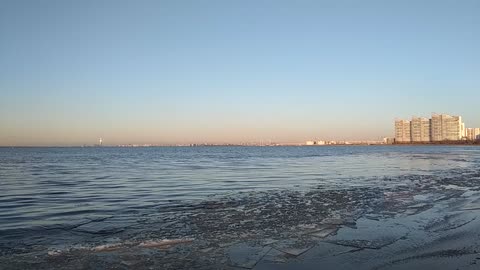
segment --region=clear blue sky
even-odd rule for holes
[[[428,116],[433,112],[462,115],[468,127],[480,127],[480,1],[472,0],[454,1],[429,0],[395,1],[280,1],[181,1],[134,1],[2,0],[0,4],[0,145],[53,145],[92,144],[101,136],[107,144],[128,143],[236,142],[270,140],[285,142],[303,141],[310,138],[339,139],[375,139],[393,134],[394,117]]]

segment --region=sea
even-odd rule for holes
[[[470,146],[381,146],[243,147],[146,147],[131,148],[111,147],[0,147],[0,249],[4,254],[21,252],[20,247],[26,250],[41,247],[61,247],[86,244],[113,238],[117,234],[128,235],[129,228],[141,229],[144,234],[160,229],[168,216],[174,216],[203,203],[229,198],[244,197],[255,198],[256,194],[287,191],[306,192],[314,189],[335,190],[358,188],[391,188],[411,185],[408,176],[413,175],[425,177],[453,177],[464,172],[476,172],[480,164],[480,147]]]

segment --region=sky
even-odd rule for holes
[[[81,1],[61,0],[0,0],[0,145],[8,146],[19,145],[79,145],[96,143],[101,136],[108,145],[136,143],[167,144],[183,143],[300,142],[311,139],[338,140],[374,140],[393,135],[395,118],[409,118],[413,116],[430,116],[432,112],[462,115],[467,127],[480,127],[480,1],[474,0],[332,1],[234,0],[169,1],[155,0],[85,0]]]

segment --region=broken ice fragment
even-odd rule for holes
[[[313,246],[313,244],[300,242],[290,241],[292,240],[285,240],[287,241],[283,241],[273,244],[274,248],[278,250],[293,256],[297,257],[311,249]]]
[[[271,249],[270,247],[256,246],[250,246],[244,243],[240,243],[229,248],[228,253],[229,258],[231,266],[246,268],[250,269],[254,267]]]
[[[338,229],[334,227],[330,227],[316,232],[311,233],[310,235],[316,237],[320,238],[324,238],[330,235],[335,233],[337,230]]]
[[[105,251],[112,251],[120,249],[123,246],[120,244],[105,244],[107,245],[102,245],[92,248],[92,251],[98,252]]]
[[[62,251],[60,250],[51,250],[50,252],[49,250],[47,254],[50,256],[58,256],[62,254]]]
[[[193,241],[193,239],[163,239],[165,240],[152,241],[154,240],[142,242],[138,245],[139,247],[152,248],[169,248],[175,245],[194,242]]]

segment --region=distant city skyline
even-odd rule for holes
[[[238,143],[270,141],[284,143],[303,142],[317,138],[321,140],[374,140],[395,136],[392,121],[397,118],[409,119],[413,116],[428,116],[435,112],[461,116],[467,127],[480,127],[480,26],[480,1],[427,0],[423,1],[239,1],[53,1],[6,0],[0,6],[0,146],[47,146],[94,145],[103,137],[103,145],[141,144]]]
[[[417,143],[434,142],[457,141],[467,140],[472,141],[480,140],[480,128],[474,127],[469,127],[462,121],[462,116],[458,115],[441,114],[433,113],[431,118],[421,117],[414,117],[410,120],[400,119],[395,119],[395,143]]]

